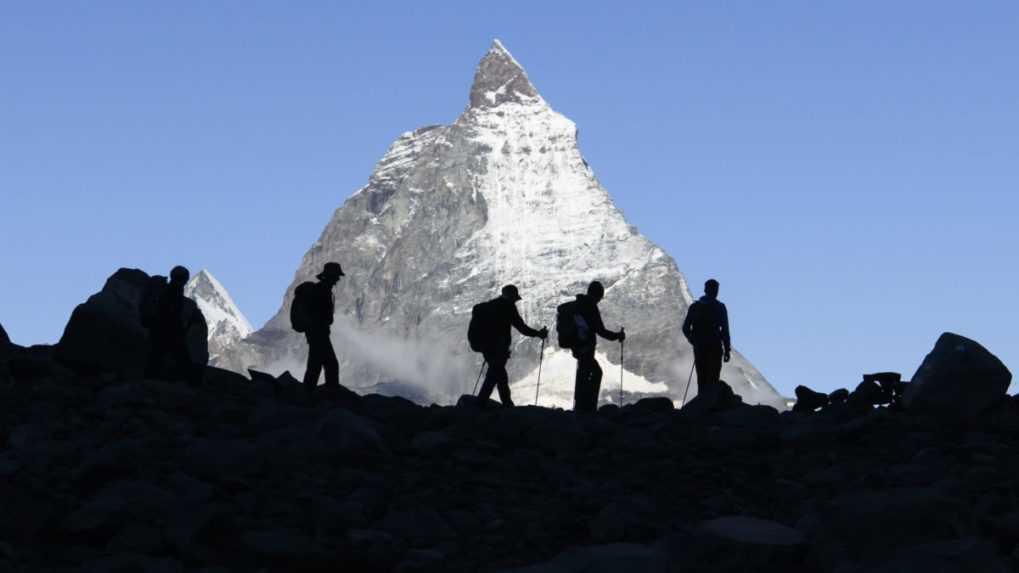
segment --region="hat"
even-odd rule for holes
[[[317,275],[317,278],[321,280],[333,279],[338,280],[340,277],[345,276],[339,263],[335,262],[327,262],[324,266],[323,271]]]
[[[515,302],[521,300],[517,287],[511,284],[503,287],[501,292],[503,296]]]

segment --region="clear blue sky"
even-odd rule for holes
[[[451,122],[465,107],[474,67],[495,36],[504,40],[549,103],[580,125],[582,152],[630,221],[674,256],[696,291],[708,276],[719,277],[732,319],[734,342],[784,394],[801,382],[825,390],[857,384],[861,372],[892,369],[910,376],[942,330],[972,336],[1019,370],[1016,299],[1019,196],[1019,2],[797,2],[595,3],[519,2],[412,3],[266,2],[8,2],[0,4],[0,322],[19,343],[56,342],[71,311],[120,265],[164,272],[176,262],[213,271],[257,326],[274,313],[301,257],[345,198],[365,182],[374,164],[397,135],[416,126]]]

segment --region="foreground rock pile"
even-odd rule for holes
[[[741,405],[697,418],[675,411],[667,399],[647,399],[623,408],[605,407],[589,418],[529,406],[508,410],[478,407],[468,396],[461,407],[421,407],[399,398],[321,392],[309,401],[293,378],[253,374],[253,379],[210,368],[204,387],[114,375],[74,373],[50,359],[50,348],[15,349],[7,353],[10,375],[0,386],[0,571],[178,572],[183,571],[511,571],[519,572],[814,571],[823,572],[1010,571],[1019,566],[1019,402],[1003,395],[978,417],[950,420],[925,412],[840,408],[811,413],[779,413],[769,407]]]

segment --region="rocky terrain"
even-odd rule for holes
[[[677,411],[666,397],[604,407],[588,418],[552,408],[483,406],[466,396],[459,406],[421,407],[401,398],[324,392],[308,398],[291,376],[241,375],[209,367],[202,387],[137,377],[129,372],[59,361],[53,347],[18,348],[0,337],[0,571],[176,572],[181,571],[513,571],[517,573],[735,571],[878,572],[1005,572],[1019,568],[1019,401],[1004,394],[1011,375],[991,354],[972,341],[946,333],[910,383],[881,387],[875,377],[812,408],[780,413],[771,407],[745,405],[733,395],[715,407]],[[947,390],[969,397],[954,409]]]

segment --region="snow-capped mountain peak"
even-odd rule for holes
[[[470,353],[465,340],[472,305],[497,296],[502,285],[516,283],[524,299],[517,306],[526,322],[535,327],[554,326],[555,308],[599,279],[607,290],[601,309],[608,329],[627,328],[625,364],[620,365],[620,347],[609,343],[599,348],[605,370],[623,368],[627,401],[655,393],[682,400],[694,353],[679,331],[692,298],[682,273],[668,254],[629,225],[580,153],[575,123],[546,104],[521,66],[499,41],[494,42],[476,68],[468,107],[452,124],[418,129],[401,134],[377,165],[368,182],[337,209],[317,242],[307,252],[275,318],[229,351],[228,366],[242,372],[252,367],[272,372],[300,372],[307,349],[302,337],[291,331],[286,312],[298,284],[315,276],[327,260],[341,261],[348,276],[335,287],[336,309],[332,333],[341,368],[341,382],[353,388],[374,388],[381,384],[404,384],[440,403],[451,401],[472,389],[482,357]],[[552,346],[545,348],[541,404],[570,406],[575,362],[569,352]],[[781,405],[781,397],[743,356],[735,351],[722,376],[748,402]],[[517,392],[535,391],[540,342],[516,337],[508,372]],[[618,390],[605,381],[602,400],[612,400]],[[696,396],[696,381],[687,395]]]
[[[227,290],[211,273],[203,269],[189,280],[185,288],[185,295],[195,300],[208,323],[210,363],[216,365],[224,350],[228,347],[251,334],[255,329],[239,309]]]
[[[507,102],[530,104],[543,104],[544,102],[523,68],[513,57],[497,38],[479,64],[476,71],[470,94],[470,108],[496,107]]]

